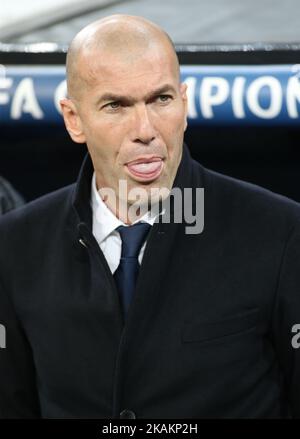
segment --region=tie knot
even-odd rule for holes
[[[121,257],[124,258],[132,257],[137,258],[141,247],[146,238],[151,226],[147,223],[142,223],[140,222],[130,226],[120,226],[116,229],[120,234],[122,242],[122,246]]]

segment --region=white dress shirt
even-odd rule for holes
[[[122,241],[119,233],[115,229],[120,226],[128,226],[116,217],[103,201],[97,189],[96,182],[96,176],[94,171],[91,186],[91,201],[93,220],[92,231],[107,261],[112,274],[115,272],[120,262]],[[143,216],[136,220],[133,224],[140,222],[146,222],[152,226],[155,220],[158,215],[151,214],[151,211],[147,211]],[[146,244],[146,241],[142,246],[138,258],[139,264],[141,264]]]

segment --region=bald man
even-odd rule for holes
[[[117,198],[117,204],[124,207],[118,216],[127,224],[128,203],[134,203],[135,197],[130,198],[130,191],[138,186],[144,189],[145,194],[141,194],[140,204],[147,203],[152,189],[171,189],[182,155],[183,134],[186,127],[187,101],[185,84],[181,84],[178,60],[172,44],[168,36],[155,25],[141,18],[125,16],[113,16],[87,26],[72,41],[67,57],[68,98],[60,101],[67,129],[74,142],[87,143],[95,174],[97,190],[104,187],[112,188]],[[119,192],[119,180],[126,181],[129,195],[125,200]],[[108,199],[106,204],[115,214],[112,200]]]
[[[93,23],[82,30],[71,43],[67,57],[68,96],[60,102],[66,127],[74,142],[86,143],[88,152],[76,183],[46,196],[3,218],[0,222],[0,325],[7,338],[0,348],[0,417],[5,418],[203,418],[271,418],[300,417],[300,365],[299,361],[300,297],[300,208],[297,203],[258,187],[212,172],[193,160],[183,142],[187,121],[186,85],[181,83],[178,61],[170,37],[154,24],[140,17],[117,15]]]

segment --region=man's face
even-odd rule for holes
[[[83,74],[86,84],[76,104],[77,122],[82,131],[81,141],[86,142],[95,168],[98,189],[105,187],[112,188],[119,198],[119,180],[126,180],[128,191],[137,187],[146,189],[148,196],[151,188],[166,188],[171,189],[181,157],[184,132],[186,128],[187,103],[186,96],[186,86],[179,82],[171,51],[150,49],[133,60],[125,60],[108,53],[100,59],[96,57],[86,60],[82,59],[80,68],[85,70]],[[128,199],[128,205],[137,200]]]

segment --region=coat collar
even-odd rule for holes
[[[74,190],[72,194],[72,207],[75,214],[77,225],[79,228],[83,223],[91,232],[92,228],[92,218],[91,195],[91,181],[94,170],[92,161],[89,153],[87,153],[82,164]],[[187,146],[183,143],[183,149],[182,156],[172,188],[176,187],[183,189],[187,187],[193,187],[193,161]]]

